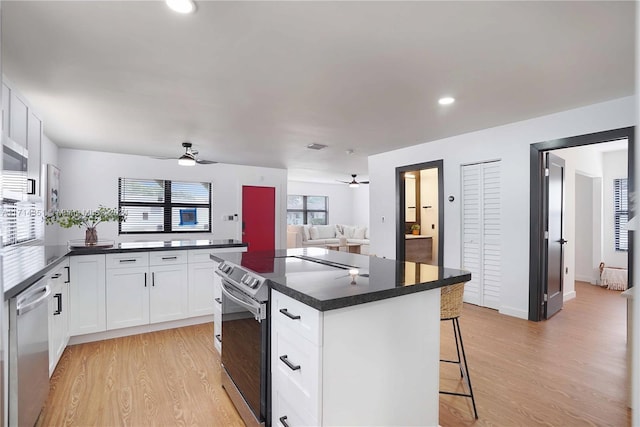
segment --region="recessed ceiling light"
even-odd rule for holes
[[[186,14],[193,13],[195,10],[195,3],[191,0],[165,0],[168,7],[175,11],[179,13]]]
[[[441,105],[449,105],[455,102],[455,99],[452,97],[443,97],[439,99],[438,102]]]

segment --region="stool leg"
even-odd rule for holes
[[[462,339],[459,322],[459,318],[454,318],[454,324],[457,331],[457,335],[460,341],[460,346],[462,350],[462,359],[464,363],[464,368],[467,375],[467,382],[469,389],[470,395],[472,402],[475,418],[478,419],[478,416],[474,397],[468,368],[467,363],[466,356]]]
[[[463,369],[462,370],[459,342],[458,331],[456,327],[456,322],[457,318],[452,318],[451,321],[452,321],[452,325],[456,347],[457,357],[457,361],[453,363],[458,363],[459,365],[460,372],[461,378],[464,378]]]

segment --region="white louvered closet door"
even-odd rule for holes
[[[462,166],[461,176],[462,190],[462,268],[471,272],[472,280],[466,284],[464,298],[466,302],[496,309],[499,309],[501,278],[501,227],[500,214],[501,210],[500,189],[500,161]]]

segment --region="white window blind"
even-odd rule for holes
[[[615,251],[628,251],[628,233],[626,227],[629,218],[628,205],[628,182],[627,178],[623,178],[619,179],[614,179],[614,219]]]
[[[120,178],[118,186],[119,198],[119,207],[127,213],[127,218],[125,222],[120,223],[120,234],[149,233],[202,232],[211,232],[211,183],[205,182],[188,182],[148,179]]]

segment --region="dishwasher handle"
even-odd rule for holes
[[[46,284],[29,292],[29,295],[22,299],[17,301],[17,315],[19,316],[24,314],[38,307],[41,303],[45,302],[51,293],[50,285]]]

